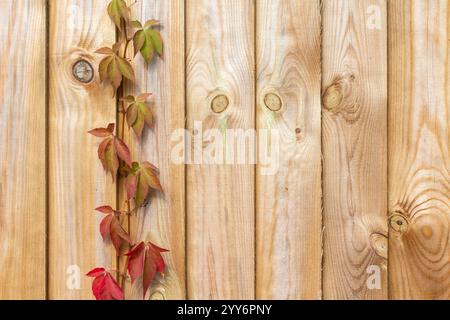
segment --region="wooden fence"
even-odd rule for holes
[[[165,43],[164,60],[138,69],[136,85],[126,90],[155,93],[156,128],[146,133],[142,145],[127,137],[134,151],[160,168],[165,195],[159,196],[133,220],[133,229],[140,238],[149,239],[171,250],[166,256],[169,272],[151,288],[151,299],[450,299],[450,177],[449,173],[450,35],[450,0],[139,0],[133,7],[135,17],[160,19]],[[115,28],[106,13],[107,0],[0,0],[0,299],[91,299],[90,280],[82,275],[97,265],[116,266],[113,251],[104,245],[97,231],[101,216],[92,209],[121,197],[96,157],[97,142],[86,131],[116,121],[116,102],[109,89],[99,83],[97,75],[88,83],[79,82],[72,73],[75,62],[83,59],[97,68],[100,57],[93,51],[115,41]],[[262,164],[217,165],[197,164],[180,165],[171,162],[172,132],[182,127],[198,135],[197,122],[206,129],[277,129],[280,133],[280,168],[275,175],[261,175]],[[126,295],[137,298],[141,296],[133,287]],[[81,272],[81,284],[77,286],[76,273]],[[215,105],[226,111],[214,113]]]

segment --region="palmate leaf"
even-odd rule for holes
[[[130,17],[130,10],[127,6],[125,0],[112,0],[109,4],[107,8],[108,14],[116,26],[119,30],[122,30],[122,18],[126,21],[128,21]]]
[[[155,20],[149,20],[143,25],[138,21],[134,21],[130,24],[137,30],[133,38],[133,43],[135,52],[135,56],[139,51],[146,62],[152,62],[156,52],[161,58],[163,55],[163,40],[159,31],[155,30],[154,27],[158,26],[159,22]]]
[[[115,248],[118,256],[119,255],[122,244],[126,243],[131,244],[131,240],[129,235],[123,228],[120,223],[118,219],[120,212],[114,210],[109,206],[103,206],[96,209],[96,211],[103,213],[106,215],[102,220],[100,224],[100,231],[102,238],[104,241],[109,237]]]
[[[143,129],[146,124],[150,129],[153,125],[153,114],[149,105],[145,102],[151,94],[145,93],[136,97],[131,95],[124,98],[123,101],[129,103],[128,107],[126,111],[126,117],[129,128],[130,126],[139,138],[142,134]]]
[[[124,298],[122,289],[110,273],[103,268],[95,268],[85,275],[89,277],[94,278],[92,285],[92,291],[97,301],[98,300],[123,300]]]
[[[114,131],[115,125],[111,124],[106,128],[99,128],[89,131],[89,133],[97,137],[104,138],[104,139],[100,144],[98,150],[98,156],[105,170],[111,173],[113,179],[114,181],[120,164],[120,160],[121,160],[131,167],[132,165],[131,154],[129,149],[127,145],[119,138],[114,135]]]
[[[144,299],[148,289],[153,281],[157,272],[163,275],[165,268],[165,263],[161,253],[168,252],[168,250],[159,247],[150,242],[147,243],[141,242],[135,246],[126,254],[129,258],[128,269],[132,282],[134,283],[136,279],[142,276],[143,286],[143,293]]]
[[[98,49],[95,53],[106,55],[100,63],[98,69],[101,82],[105,82],[110,83],[115,91],[119,88],[124,78],[133,81],[135,77],[133,68],[127,60],[123,58],[118,55],[118,51],[120,47],[120,43],[115,44],[113,49],[106,47]]]
[[[159,177],[159,170],[154,166],[148,162],[144,162],[140,164],[136,163],[132,163],[132,172],[130,173],[125,181],[128,199],[134,198],[136,206],[139,207],[143,205],[146,201],[149,195],[150,190],[154,190],[156,191],[163,192]]]

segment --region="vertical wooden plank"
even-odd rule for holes
[[[215,141],[233,141],[235,130],[250,131],[247,141],[250,146],[255,142],[251,136],[255,126],[254,43],[254,1],[226,0],[190,0],[186,2],[187,70],[187,127],[191,136],[195,133],[196,147],[194,151],[196,155],[215,147]],[[235,156],[226,166],[218,156],[218,164],[208,164],[197,156],[194,164],[187,166],[187,259],[188,297],[192,299],[254,299],[254,166],[246,161],[242,164],[235,164]],[[217,152],[222,148],[217,144]],[[208,132],[209,128],[218,130]]]
[[[257,299],[321,299],[321,262],[322,258],[321,229],[321,92],[321,30],[320,1],[272,0],[257,1],[257,47],[257,127],[260,134],[270,134],[271,144],[269,148],[260,141],[259,147],[273,156],[269,165],[260,159],[256,173],[257,229],[257,249],[256,261]]]
[[[446,0],[427,1],[423,0],[413,1],[399,0],[389,2],[389,98],[390,103],[389,122],[389,207],[390,211],[389,274],[389,291],[391,299],[450,299],[450,294],[450,159],[449,155],[450,51],[450,2]]]
[[[163,255],[167,265],[164,277],[158,278],[149,293],[150,299],[182,299],[186,298],[185,287],[185,188],[184,175],[185,171],[183,163],[176,163],[171,157],[172,146],[171,137],[178,128],[184,130],[185,124],[185,83],[184,10],[184,0],[163,1],[157,0],[140,1],[132,7],[134,17],[144,22],[149,19],[155,19],[160,21],[161,27],[160,31],[165,42],[163,60],[158,59],[149,66],[139,55],[136,59],[136,82],[132,84],[128,83],[127,91],[137,94],[145,92],[153,93],[152,104],[155,116],[155,127],[151,130],[145,130],[142,139],[138,140],[133,132],[126,137],[134,156],[143,161],[149,161],[158,167],[161,173],[160,178],[164,191],[164,195],[155,193],[146,208],[139,210],[137,217],[132,217],[132,236],[136,241],[149,240],[162,247],[171,250]],[[142,299],[142,285],[138,283],[131,287],[127,284],[126,299]],[[121,190],[123,194],[119,197],[124,200],[126,196],[125,190]]]
[[[2,17],[0,24],[0,195],[0,299],[45,299],[46,268],[45,259],[46,201],[45,175],[46,141],[45,119],[46,111],[46,51],[45,47],[46,37],[46,17],[45,0],[0,0],[0,10]]]
[[[328,0],[323,2],[323,116],[322,120],[323,144],[323,193],[324,241],[323,294],[325,299],[387,299],[386,269],[387,265],[387,26],[386,0],[352,0],[348,1]]]
[[[116,267],[111,265],[110,249],[104,244],[98,231],[101,215],[93,212],[95,207],[105,204],[115,205],[116,192],[110,175],[106,175],[97,157],[98,140],[87,134],[90,129],[97,127],[103,127],[116,120],[116,104],[111,88],[101,85],[97,74],[98,64],[102,57],[93,53],[100,47],[111,45],[115,40],[115,29],[106,12],[107,0],[50,0],[50,37],[49,130],[49,292],[49,299],[92,299],[91,280],[83,275],[92,268],[97,266]],[[73,64],[82,59],[91,63],[95,71],[94,80],[86,84],[76,80],[72,74]],[[81,272],[81,287],[78,291],[69,277],[75,275],[77,271]]]

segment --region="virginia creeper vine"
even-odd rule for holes
[[[133,161],[130,149],[124,141],[125,133],[125,120],[137,137],[141,137],[143,131],[145,127],[153,128],[153,114],[147,101],[151,94],[143,93],[136,96],[131,95],[125,96],[124,81],[134,81],[134,70],[131,61],[139,52],[148,64],[156,57],[163,55],[163,41],[159,32],[154,28],[160,25],[157,20],[149,20],[143,24],[136,20],[131,20],[131,6],[135,4],[128,5],[125,0],[112,0],[108,6],[108,13],[115,25],[119,35],[118,40],[112,47],[98,48],[97,53],[105,56],[99,65],[99,74],[101,82],[111,85],[119,101],[117,112],[122,115],[122,131],[118,125],[112,123],[104,128],[97,128],[88,132],[94,136],[103,139],[98,148],[98,156],[105,170],[112,175],[113,181],[118,184],[123,184],[126,191],[126,210],[114,209],[109,205],[104,205],[94,210],[105,215],[100,225],[100,232],[103,240],[110,239],[115,249],[117,258],[117,269],[113,270],[102,267],[95,268],[86,275],[93,278],[92,289],[94,295],[97,300],[123,300],[126,281],[128,275],[133,284],[137,279],[142,279],[143,293],[144,298],[157,273],[163,274],[165,267],[165,263],[161,254],[168,251],[150,242],[133,242],[131,234],[130,221],[131,216],[144,206],[148,200],[151,191],[163,192],[159,178],[159,170],[148,161],[140,162]],[[120,271],[119,261],[121,256],[126,257],[123,271]],[[131,44],[135,50],[131,58],[129,53]],[[121,220],[127,220],[127,231],[123,226]],[[115,270],[116,278],[111,275]]]

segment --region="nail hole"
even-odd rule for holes
[[[89,83],[93,80],[94,76],[94,70],[91,64],[87,61],[83,59],[78,61],[73,65],[72,71],[74,78],[80,82],[85,83]]]

